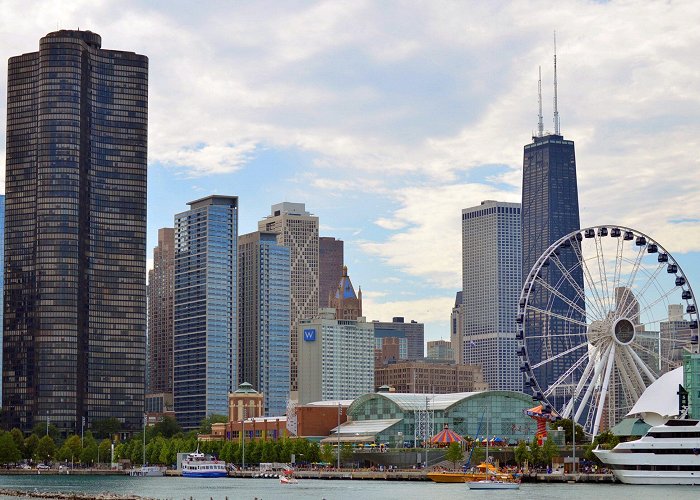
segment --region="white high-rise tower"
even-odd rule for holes
[[[491,390],[522,390],[522,378],[519,372],[515,335],[517,331],[515,320],[521,280],[521,235],[520,204],[500,202],[488,200],[475,207],[462,210],[463,312],[462,364],[481,364],[485,380]]]

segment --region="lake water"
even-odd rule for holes
[[[181,500],[221,500],[256,499],[261,500],[292,499],[361,500],[379,499],[386,500],[475,499],[492,500],[496,498],[550,500],[592,499],[671,500],[700,499],[700,486],[637,486],[614,484],[522,484],[519,491],[469,491],[465,484],[438,484],[429,482],[373,481],[351,480],[301,480],[297,485],[281,485],[277,479],[236,479],[232,478],[206,479],[173,477],[151,478],[133,478],[126,476],[56,476],[18,475],[14,476],[0,476],[0,488],[27,490],[94,493],[110,492],[124,494],[129,493],[151,498]],[[0,496],[4,500],[9,497]]]

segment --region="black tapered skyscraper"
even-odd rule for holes
[[[522,270],[524,282],[538,259],[552,244],[562,237],[580,228],[575,152],[573,140],[565,140],[560,133],[559,117],[557,105],[556,56],[554,62],[554,133],[543,133],[540,84],[540,107],[538,132],[533,138],[533,142],[524,147],[522,196]],[[529,299],[529,316],[525,318],[528,360],[533,367],[545,359],[553,360],[533,370],[543,390],[565,373],[585,352],[585,347],[575,347],[585,344],[585,319],[584,282],[582,269],[579,261],[580,251],[579,242],[575,238],[556,250],[556,262],[541,268],[539,279],[542,284]],[[547,291],[558,288],[560,296]],[[566,278],[563,277],[562,268],[568,270]]]

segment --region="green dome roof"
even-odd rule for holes
[[[244,394],[257,394],[259,393],[255,390],[254,390],[252,385],[248,382],[244,382],[239,385],[239,388],[233,393]]]

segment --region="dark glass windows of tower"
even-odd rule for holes
[[[144,383],[146,307],[145,266],[148,57],[129,52],[101,49],[101,36],[87,31],[60,30],[41,38],[39,51],[10,58],[8,68],[8,88],[6,174],[6,234],[3,403],[10,425],[26,430],[48,420],[64,433],[80,431],[83,418],[88,428],[96,421],[116,417],[127,431],[142,427]]]

